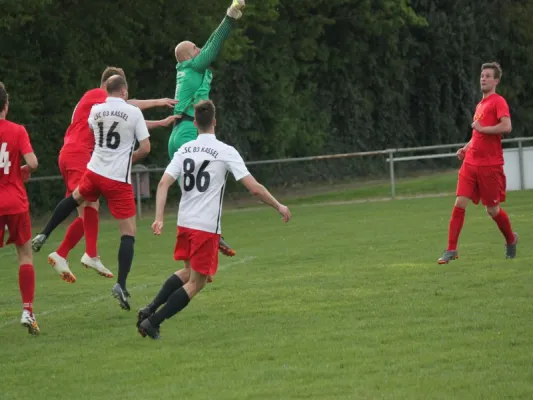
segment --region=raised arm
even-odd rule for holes
[[[230,35],[235,19],[228,16],[225,16],[218,28],[214,31],[198,55],[192,59],[190,66],[195,70],[199,72],[203,72],[214,62],[220,51],[225,41]]]
[[[154,99],[144,100],[132,99],[128,100],[128,103],[137,107],[142,110],[158,107],[163,107],[174,108],[175,105],[179,103],[177,102],[179,101],[168,98],[163,98],[159,99]]]
[[[174,123],[176,120],[181,118],[183,116],[180,114],[176,115],[169,116],[163,120],[153,121],[152,120],[146,121],[146,123],[148,130],[151,130],[160,127],[165,127],[170,125]]]

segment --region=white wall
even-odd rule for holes
[[[504,162],[505,160],[504,170],[507,180],[507,190],[509,191],[520,190],[520,180],[518,148],[504,149]],[[523,147],[523,162],[524,184],[525,185],[524,189],[533,189],[533,147]]]

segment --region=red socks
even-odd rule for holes
[[[22,298],[23,305],[24,309],[29,311],[31,314],[33,311],[33,305],[35,289],[35,273],[33,265],[29,264],[19,266],[19,286]]]
[[[97,239],[98,235],[99,215],[98,211],[94,208],[88,206],[84,208],[84,219],[83,217],[84,225],[85,236],[86,246],[86,252],[88,256],[92,258],[97,257]]]
[[[97,210],[91,207],[85,207],[83,219],[79,217],[69,226],[63,241],[57,251],[58,255],[64,258],[67,258],[69,253],[85,235],[86,243],[86,252],[90,258],[97,257],[97,243],[99,219],[99,214]]]
[[[84,223],[82,218],[78,217],[73,222],[69,227],[61,244],[57,251],[58,255],[66,259],[69,253],[77,244],[81,240],[84,235]]]
[[[465,210],[455,206],[452,212],[452,215],[449,226],[448,250],[456,250],[459,237],[464,222],[465,214]],[[508,215],[501,207],[499,213],[493,218],[506,240],[507,244],[511,244],[514,243],[515,238]]]
[[[507,244],[511,244],[514,242],[515,238],[513,230],[512,231],[510,220],[507,214],[501,207],[499,212],[493,219],[504,236]]]
[[[462,229],[465,217],[465,209],[454,206],[451,217],[449,225],[449,231],[448,246],[447,250],[457,250],[457,245],[460,233]]]

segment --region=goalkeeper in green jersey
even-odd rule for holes
[[[169,141],[168,146],[169,157],[172,161],[175,152],[186,143],[196,139],[198,134],[194,122],[194,105],[201,101],[209,99],[213,74],[208,68],[214,62],[224,43],[230,34],[234,24],[242,15],[241,11],[245,5],[245,0],[234,0],[232,4],[227,10],[226,15],[221,23],[201,49],[193,43],[188,41],[180,42],[175,49],[177,67],[175,98],[178,102],[174,109],[174,114],[182,117],[175,122]],[[235,252],[221,237],[218,249],[227,256],[234,256]]]

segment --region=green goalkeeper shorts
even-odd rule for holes
[[[169,139],[168,146],[168,151],[170,160],[172,160],[176,151],[182,146],[186,143],[197,139],[197,129],[194,125],[193,121],[183,121],[178,124],[173,130]]]

